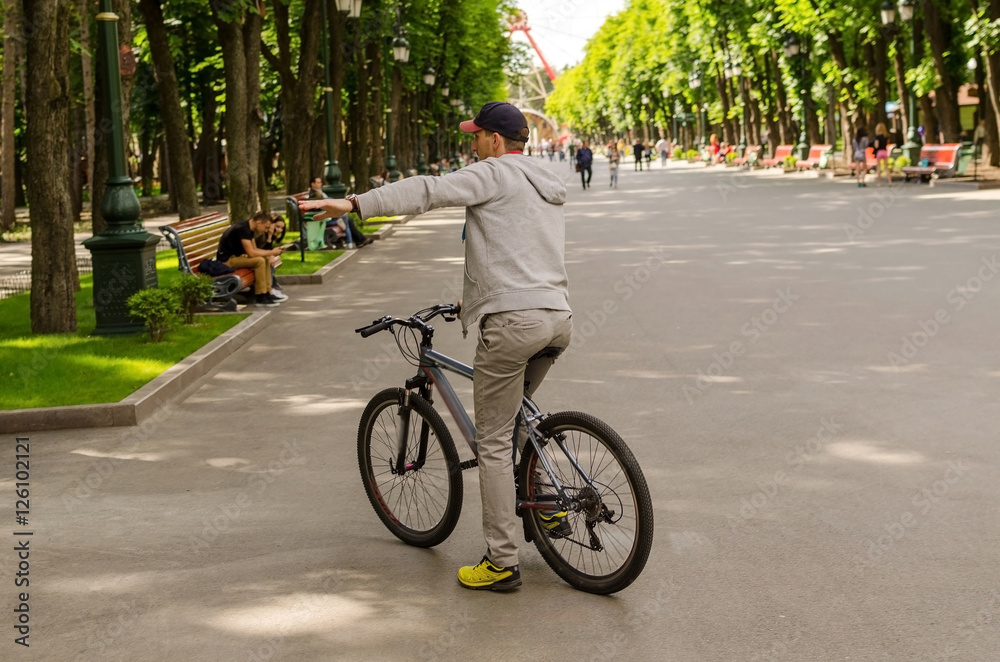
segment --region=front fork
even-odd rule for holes
[[[389,465],[393,474],[403,474],[408,471],[415,471],[420,469],[425,463],[430,431],[430,425],[422,416],[420,420],[420,428],[417,457],[414,462],[407,464],[406,460],[410,433],[412,407],[410,401],[412,390],[408,387],[404,392],[402,400],[397,410],[396,443],[396,462]],[[429,404],[431,393],[430,385],[425,382],[419,386],[420,394]]]

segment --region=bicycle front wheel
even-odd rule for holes
[[[539,510],[525,509],[523,516],[539,552],[551,568],[574,588],[595,594],[610,594],[626,588],[638,577],[646,564],[653,540],[652,504],[647,485],[637,461],[618,434],[602,421],[581,412],[564,412],[550,415],[540,423],[538,429],[544,440],[542,451],[554,474],[578,509],[567,511],[564,526],[545,528]],[[556,490],[532,444],[527,443],[519,469],[519,489],[523,500],[533,502],[553,500]],[[558,445],[560,439],[592,482],[587,482]]]
[[[431,547],[444,541],[454,529],[461,514],[463,491],[461,468],[453,440],[440,416],[427,401],[415,393],[410,394],[408,407],[403,406],[406,391],[401,388],[391,388],[378,393],[368,404],[362,416],[358,434],[358,453],[360,470],[367,495],[379,518],[392,533],[407,544],[420,547]],[[405,434],[406,447],[405,460],[399,467],[399,438],[401,431]]]

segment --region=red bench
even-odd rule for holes
[[[732,162],[736,165],[743,165],[752,166],[757,163],[760,155],[761,147],[760,145],[754,145],[745,147],[743,156],[735,158]]]
[[[774,157],[763,159],[761,162],[764,167],[771,167],[783,165],[786,157],[791,155],[794,148],[794,145],[778,145],[775,149]]]
[[[219,243],[223,233],[230,227],[228,217],[219,211],[161,226],[161,231],[178,253],[179,270],[194,275],[199,275],[198,267],[204,259],[216,257]],[[229,302],[235,294],[253,286],[255,279],[253,270],[246,268],[237,268],[233,273],[214,277],[215,292],[212,298],[225,304]],[[280,255],[272,264],[276,269],[281,263]]]
[[[926,161],[928,165],[914,165],[906,166],[902,169],[904,176],[904,181],[908,181],[910,177],[918,177],[920,181],[927,181],[934,176],[940,177],[954,175],[957,167],[959,151],[961,144],[953,143],[954,144],[925,145],[921,148],[920,157],[921,162]]]
[[[833,145],[812,145],[809,149],[808,158],[796,162],[796,169],[816,169],[821,167],[823,156],[832,151]]]

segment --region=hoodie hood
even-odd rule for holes
[[[567,191],[564,181],[544,165],[542,159],[534,159],[520,154],[506,154],[498,158],[504,166],[511,167],[517,172],[521,174],[524,178],[547,203],[561,205],[565,203]]]

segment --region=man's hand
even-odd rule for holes
[[[339,217],[351,211],[352,207],[351,202],[344,199],[316,199],[312,200],[299,200],[298,205],[301,213],[317,210],[323,210],[314,216],[313,220],[319,221]]]

